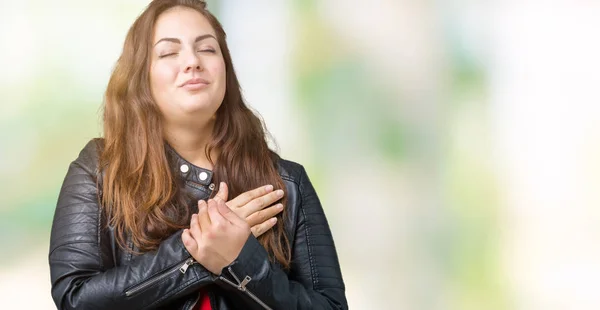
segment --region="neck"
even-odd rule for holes
[[[213,166],[206,155],[205,148],[210,141],[214,125],[214,118],[202,123],[197,123],[192,126],[187,126],[179,124],[169,123],[165,124],[164,133],[165,139],[176,152],[186,160],[195,165],[207,169],[212,170]],[[216,161],[216,149],[211,154],[212,159]]]

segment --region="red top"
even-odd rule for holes
[[[199,294],[201,294],[200,298],[194,307],[193,310],[212,310],[210,303],[209,295],[205,292],[204,291]]]

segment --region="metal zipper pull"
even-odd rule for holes
[[[239,287],[240,290],[245,291],[246,291],[246,285],[253,279],[249,276],[246,276],[240,284]]]
[[[195,263],[195,262],[193,258],[189,258],[179,269],[179,271],[184,275],[189,267],[190,266]]]
[[[239,289],[239,290],[244,292],[250,297],[254,300],[265,309],[269,310],[273,310],[268,305],[261,300],[249,290],[245,286],[253,279],[249,276],[247,276],[240,282],[239,280],[231,268],[230,266],[228,269],[231,275],[235,278],[238,283],[238,284],[233,283],[233,282],[221,275],[219,279],[232,286]]]

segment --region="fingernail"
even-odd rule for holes
[[[269,192],[273,190],[273,185],[267,185],[265,189]]]
[[[225,185],[225,182],[224,182],[220,182],[220,186],[219,184],[220,188],[221,188],[227,185]]]
[[[278,208],[276,209],[282,210],[283,209],[283,205],[282,204],[278,204],[276,207]]]
[[[275,224],[277,222],[277,218],[273,218],[270,220],[272,224]]]
[[[278,197],[282,197],[284,195],[284,191],[282,190],[278,190],[277,189],[276,194]]]
[[[206,203],[205,202],[204,200],[199,200],[198,203],[199,207],[200,206]]]

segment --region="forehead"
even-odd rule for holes
[[[216,37],[215,31],[214,30],[206,18],[202,14],[195,10],[190,8],[178,6],[167,10],[160,15],[157,20],[154,28],[153,37],[153,43],[164,37],[168,37],[186,39],[191,39],[204,34],[211,34]]]

